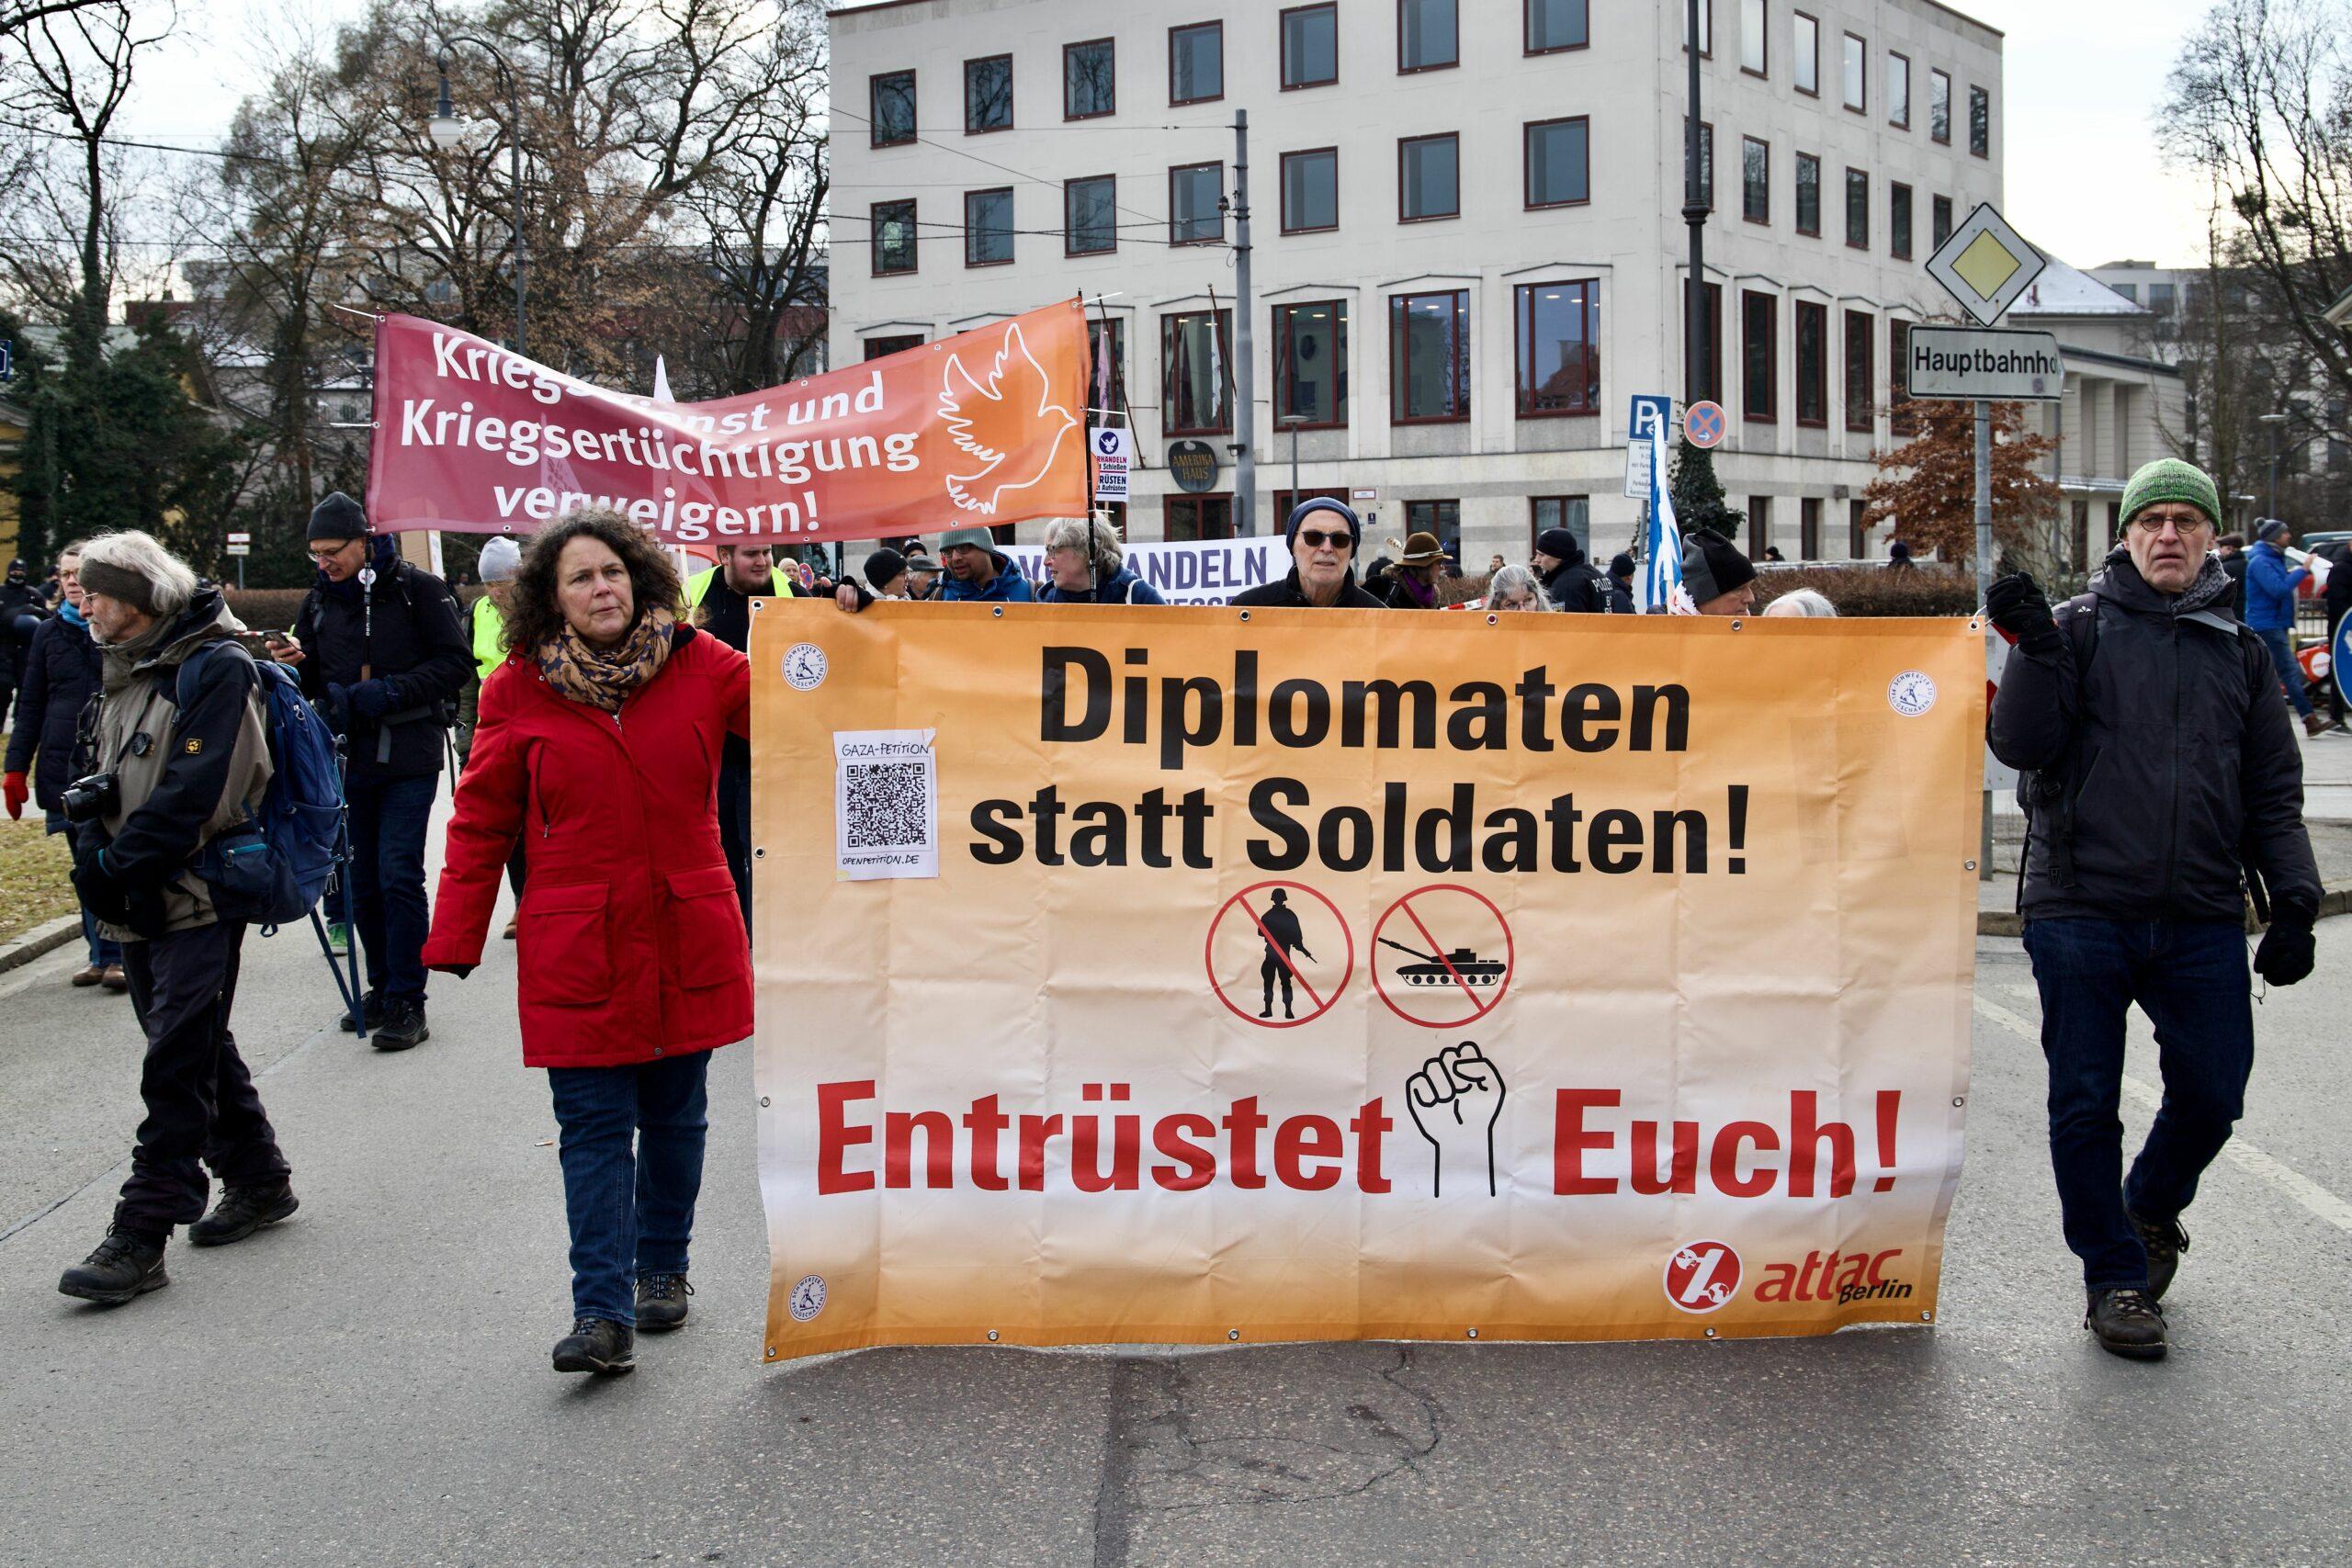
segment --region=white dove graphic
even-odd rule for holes
[[[962,362],[961,351],[949,356],[944,370],[939,409],[955,446],[978,464],[967,471],[946,476],[949,498],[961,509],[994,516],[1009,493],[1032,487],[1051,473],[1062,444],[1080,422],[1069,409],[1052,401],[1049,378],[1027,347],[1018,323],[1008,327],[984,378],[976,378]],[[1024,474],[1003,471],[1018,448],[1040,442],[1048,432],[1051,437],[1034,470]]]

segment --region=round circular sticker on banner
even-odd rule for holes
[[[787,683],[797,691],[808,692],[821,685],[828,672],[828,661],[822,649],[813,643],[802,642],[795,645],[786,651],[783,659],[782,672]]]
[[[1690,1242],[1677,1248],[1666,1264],[1663,1279],[1665,1292],[1672,1305],[1688,1314],[1703,1314],[1720,1309],[1736,1295],[1742,1279],[1742,1265],[1737,1253],[1726,1244],[1713,1239]]]
[[[826,1304],[827,1290],[824,1279],[820,1275],[811,1274],[803,1278],[794,1288],[787,1299],[787,1309],[795,1321],[806,1324],[820,1314]]]
[[[1891,707],[1898,714],[1907,717],[1922,716],[1934,706],[1939,694],[1934,680],[1926,672],[1915,670],[1903,672],[1893,680],[1888,690],[1888,700]]]

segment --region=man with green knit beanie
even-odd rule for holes
[[[2270,923],[2253,963],[2270,986],[2291,986],[2312,973],[2321,886],[2301,816],[2301,758],[2264,646],[2230,610],[2232,580],[2211,551],[2222,507],[2213,481],[2189,464],[2166,458],[2141,468],[2126,488],[2124,536],[2084,593],[2053,609],[2030,577],[2013,573],[1992,584],[1986,609],[2013,649],[1993,703],[1987,736],[1995,755],[2022,773],[2018,794],[2028,821],[2018,908],[2041,1004],[2052,1149],[2066,1243],[2084,1263],[2087,1326],[2107,1351],[2141,1360],[2161,1359],[2169,1344],[2160,1302],[2189,1245],[2179,1218],[2241,1113],[2255,1045],[2243,922],[2247,886],[2267,887]],[[2127,1010],[2136,1001],[2163,1040],[2164,1103],[2127,1179],[2119,1115]]]

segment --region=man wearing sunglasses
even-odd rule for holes
[[[2024,772],[2018,794],[2029,815],[2019,908],[2041,1006],[2052,1150],[2066,1243],[2083,1262],[2089,1328],[2106,1350],[2130,1359],[2159,1359],[2168,1348],[2160,1302],[2189,1242],[2178,1220],[2241,1113],[2255,1045],[2243,922],[2248,884],[2267,885],[2271,919],[2253,963],[2270,986],[2290,986],[2312,973],[2321,886],[2301,815],[2301,760],[2267,649],[2230,611],[2232,580],[2211,550],[2222,504],[2211,479],[2177,458],[2142,467],[2125,490],[2125,536],[2084,593],[2053,610],[2029,575],[2008,575],[1991,585],[1989,616],[2015,644],[1990,710],[1989,742],[1999,760]],[[2163,1108],[2126,1179],[2119,1113],[2128,1010],[2135,1001],[2154,1024],[2161,1048]]]
[[[1352,510],[1336,500],[1320,496],[1299,503],[1290,513],[1285,535],[1295,564],[1283,579],[1237,593],[1229,603],[1243,607],[1266,606],[1384,608],[1382,601],[1357,585],[1353,566],[1361,547],[1361,522]]]

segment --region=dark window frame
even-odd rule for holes
[[[1088,120],[1114,116],[1116,112],[1116,40],[1114,36],[1067,42],[1063,48],[1063,88],[1064,108],[1063,118],[1065,122]],[[1112,103],[1109,107],[1083,114],[1071,113],[1070,62],[1074,51],[1109,45],[1113,52],[1110,89]]]
[[[1819,238],[1824,232],[1822,222],[1822,160],[1818,154],[1800,151],[1795,153],[1795,172],[1792,181],[1792,213],[1796,233],[1803,236]],[[1805,227],[1804,197],[1805,183],[1802,175],[1809,165],[1813,173],[1813,220],[1811,228]]]
[[[1940,195],[1931,196],[1931,251],[1939,250],[1956,227],[1955,205],[1951,197]]]
[[[1469,289],[1442,289],[1388,296],[1388,344],[1391,399],[1389,413],[1391,425],[1464,424],[1470,420],[1473,386],[1469,370]],[[1401,328],[1413,301],[1437,299],[1453,299],[1455,321],[1452,354],[1463,366],[1462,374],[1449,378],[1451,388],[1461,394],[1461,405],[1453,412],[1438,415],[1406,415],[1397,412],[1411,378],[1400,368],[1400,351],[1410,338]]]
[[[1193,494],[1179,492],[1167,495],[1163,502],[1163,534],[1168,539],[1194,541],[1235,538],[1232,511],[1233,492],[1225,491]],[[1219,532],[1206,532],[1202,518],[1211,506],[1221,502],[1225,507],[1225,519]],[[1182,536],[1174,534],[1173,513],[1180,509],[1193,513],[1192,532]]]
[[[1351,412],[1347,406],[1352,389],[1347,380],[1348,300],[1344,297],[1327,299],[1287,301],[1272,306],[1270,322],[1273,357],[1273,392],[1272,415],[1276,435],[1287,430],[1314,431],[1346,429]],[[1335,353],[1339,357],[1340,383],[1333,400],[1339,417],[1326,422],[1303,422],[1294,425],[1282,423],[1288,417],[1283,412],[1288,402],[1285,376],[1295,377],[1295,359],[1289,351],[1293,334],[1292,313],[1309,309],[1327,309],[1334,311]]]
[[[1163,435],[1170,439],[1228,435],[1233,433],[1234,389],[1231,377],[1229,307],[1220,306],[1215,309],[1164,312],[1160,317],[1162,334],[1162,383],[1161,395]],[[1215,391],[1216,402],[1225,417],[1223,423],[1201,426],[1184,426],[1174,423],[1178,401],[1174,381],[1175,357],[1169,350],[1175,332],[1172,323],[1204,317],[1216,342],[1221,375]]]
[[[1908,338],[1913,323],[1890,315],[1887,319],[1888,333],[1887,354],[1889,400],[1888,408],[1891,435],[1907,437],[1917,434],[1920,427],[1917,411],[1907,389],[1907,362]]]
[[[1975,84],[1970,84],[1968,101],[1969,125],[1969,152],[1971,156],[1988,160],[1991,137],[1991,103],[1990,89]],[[1981,106],[1983,138],[1979,137],[1979,110]]]
[[[1701,190],[1703,204],[1713,212],[1715,208],[1715,160],[1714,155],[1715,130],[1714,123],[1702,119],[1700,123],[1699,153],[1700,157]],[[1682,118],[1686,138],[1690,119],[1686,114]],[[1687,141],[1681,155],[1689,156]]]
[[[1873,433],[1875,415],[1875,376],[1876,318],[1868,311],[1844,310],[1843,389],[1845,405],[1845,429],[1866,434]],[[1865,396],[1858,405],[1854,396],[1858,350]]]
[[[1396,184],[1396,208],[1398,223],[1418,223],[1460,219],[1461,213],[1462,183],[1458,130],[1411,137],[1401,137],[1397,141]],[[1408,147],[1437,141],[1452,141],[1454,149],[1453,208],[1448,211],[1409,215],[1406,212],[1406,163]]]
[[[917,197],[869,203],[869,255],[870,276],[878,277],[911,276],[919,271],[919,231]],[[904,267],[884,267],[881,264],[883,251],[880,237],[881,211],[893,209],[907,209],[909,265]]]
[[[1454,30],[1452,59],[1443,62],[1420,65],[1407,65],[1404,56],[1406,33],[1404,15],[1406,6],[1411,0],[1396,0],[1396,49],[1398,74],[1415,74],[1428,72],[1459,68],[1461,62],[1460,32],[1461,12],[1461,0],[1454,0]]]
[[[1532,57],[1589,49],[1591,27],[1589,0],[1577,0],[1584,7],[1584,39],[1578,42],[1535,47],[1532,37],[1533,7],[1543,0],[1521,0],[1522,26],[1522,57]]]
[[[1007,52],[967,59],[963,63],[963,109],[964,133],[968,136],[1001,133],[1016,128],[1013,101],[1014,88],[1014,66],[1012,54]],[[975,65],[985,65],[998,61],[1003,62],[1005,72],[1005,120],[1002,125],[983,127],[976,130],[972,124],[973,109],[971,71]]]
[[[1202,22],[1171,25],[1168,29],[1168,84],[1170,107],[1180,107],[1221,101],[1225,97],[1226,76],[1223,48],[1223,19],[1217,18]],[[1180,35],[1212,30],[1216,34],[1217,76],[1218,91],[1215,94],[1191,97],[1178,97],[1175,68],[1177,61],[1177,39]]]
[[[1278,82],[1282,92],[1303,91],[1339,85],[1340,79],[1339,7],[1336,0],[1306,0],[1302,4],[1284,7],[1278,12],[1277,22]],[[1331,75],[1327,78],[1295,82],[1289,81],[1288,23],[1291,17],[1317,11],[1329,12],[1331,17],[1332,41]]]
[[[1868,253],[1871,248],[1871,224],[1870,175],[1868,171],[1848,165],[1842,194],[1846,247]],[[1861,196],[1861,239],[1855,239],[1854,197],[1858,187]],[[1854,180],[1858,175],[1861,183],[1857,186]]]
[[[1540,210],[1589,206],[1591,200],[1591,134],[1589,115],[1577,115],[1523,122],[1521,141],[1523,210]],[[1584,126],[1585,152],[1582,197],[1553,201],[1536,201],[1532,185],[1532,141],[1534,131],[1549,127],[1580,122]],[[1456,162],[1457,209],[1458,216],[1460,173],[1458,144]]]
[[[1168,167],[1168,185],[1170,213],[1169,225],[1169,244],[1172,247],[1223,243],[1225,213],[1212,206],[1216,217],[1216,233],[1210,237],[1187,239],[1181,237],[1177,196],[1178,175],[1206,168],[1216,169],[1219,197],[1224,195],[1221,159]]]
[[[1568,520],[1570,508],[1580,503],[1585,509],[1586,547],[1589,554],[1591,492],[1530,494],[1528,544],[1531,550],[1536,538],[1549,526],[1570,527]],[[1558,506],[1558,522],[1544,523],[1540,511],[1546,502]],[[1538,593],[1543,592],[1539,583]]]
[[[1745,22],[1745,0],[1743,0],[1741,36],[1742,59],[1739,67],[1742,74],[1766,80],[1770,80],[1770,52],[1769,40],[1770,20],[1770,0],[1755,0],[1763,8],[1762,44],[1763,64],[1761,68],[1751,68],[1746,63],[1745,53],[1747,41]]]
[[[927,341],[922,333],[885,335],[861,339],[861,348],[864,357],[862,363],[908,351],[923,345]],[[882,348],[877,354],[876,345],[894,344],[898,346]]]
[[[1929,71],[1929,132],[1931,141],[1939,145],[1951,145],[1951,117],[1953,79],[1950,73],[1931,67]],[[1937,131],[1938,96],[1935,90],[1939,84],[1941,87],[1941,132]]]
[[[1745,289],[1741,291],[1742,332],[1742,403],[1743,423],[1775,424],[1779,423],[1778,297],[1768,292]],[[1757,342],[1755,308],[1761,305],[1764,321],[1764,398],[1754,399]]]
[[[919,116],[916,109],[916,89],[918,72],[912,69],[869,73],[868,83],[869,149],[880,149],[915,144],[919,140]],[[907,80],[910,112],[910,122],[907,134],[886,141],[877,139],[882,122],[880,115],[876,112],[879,84],[902,77]]]
[[[1912,90],[1913,63],[1910,55],[1890,50],[1885,51],[1884,58],[1892,80],[1891,73],[1894,62],[1900,62],[1903,69],[1904,90],[1900,104],[1902,118],[1896,119],[1894,112],[1897,107],[1890,90],[1887,107],[1887,123],[1893,127],[1908,130],[1912,124]]]
[[[1063,182],[1065,257],[1075,257],[1114,254],[1118,247],[1118,231],[1116,222],[1116,174],[1101,174],[1069,177]],[[1074,248],[1077,227],[1071,215],[1071,201],[1074,186],[1099,180],[1111,182],[1113,191],[1112,214],[1114,220],[1110,228],[1108,245],[1085,249]]]
[[[1916,217],[1916,199],[1913,186],[1904,182],[1890,181],[1889,189],[1890,257],[1898,260],[1913,260]]]
[[[1792,301],[1794,367],[1794,423],[1801,429],[1826,429],[1828,423],[1829,397],[1827,369],[1828,349],[1828,305],[1818,301],[1799,299]],[[1808,321],[1814,326],[1815,341],[1809,367],[1805,344]]]
[[[1597,277],[1515,285],[1513,303],[1514,417],[1522,420],[1587,418],[1600,414],[1600,352],[1599,341],[1600,280]],[[1589,373],[1579,382],[1593,389],[1589,404],[1558,408],[1532,407],[1529,364],[1526,357],[1534,291],[1544,288],[1570,288],[1584,292],[1580,307],[1585,316],[1584,355]]]
[[[1761,138],[1742,136],[1742,216],[1744,221],[1768,226],[1770,222],[1770,141]],[[1748,152],[1751,148],[1760,150],[1762,155],[1761,204],[1759,210],[1751,210],[1750,194],[1757,186],[1748,178]]]
[[[1339,147],[1335,144],[1323,147],[1298,149],[1283,152],[1278,157],[1277,212],[1278,231],[1283,235],[1304,234],[1334,231],[1340,227],[1337,168]],[[1294,228],[1289,226],[1289,174],[1293,160],[1327,154],[1333,160],[1332,220],[1328,224]]]
[[[1701,34],[1704,46],[1699,51],[1702,60],[1712,60],[1713,56],[1713,0],[1701,0]],[[1688,26],[1688,7],[1677,3],[1675,9],[1678,30]],[[1679,52],[1688,52],[1689,45],[1688,40],[1679,48]]]
[[[1798,95],[1820,98],[1820,62],[1819,59],[1820,20],[1817,16],[1799,10],[1792,10],[1792,82],[1793,89]],[[1796,62],[1804,56],[1795,45],[1796,25],[1799,20],[1812,23],[1814,29],[1812,58],[1814,85],[1810,89],[1804,86]]]
[[[967,269],[978,269],[1012,265],[1015,259],[1014,231],[1012,214],[1013,186],[995,186],[964,191],[964,264]],[[977,261],[973,259],[973,241],[981,229],[973,221],[972,206],[975,198],[1001,196],[1006,199],[1006,220],[1002,232],[1006,254],[1001,260]]]
[[[1848,29],[1842,32],[1839,69],[1841,104],[1845,110],[1867,117],[1869,113],[1869,48],[1866,36]],[[1858,104],[1846,97],[1845,57],[1842,40],[1850,40],[1860,46],[1860,64],[1858,79],[1862,100]]]

